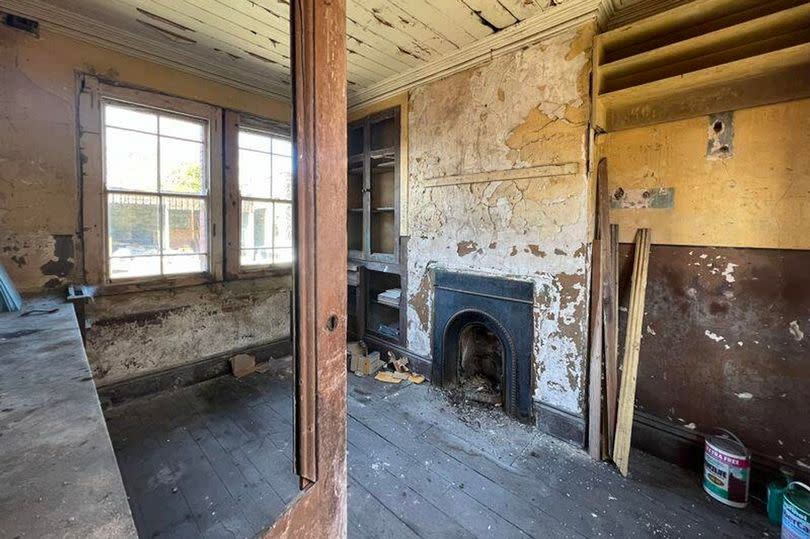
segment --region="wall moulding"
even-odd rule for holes
[[[564,176],[577,174],[579,170],[579,163],[570,163],[542,165],[538,166],[497,171],[490,171],[458,175],[435,177],[424,180],[425,187],[429,188],[480,183],[485,183],[520,180],[530,180],[553,176]]]

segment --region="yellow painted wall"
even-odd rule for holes
[[[600,135],[597,139],[597,154],[608,158],[610,193],[621,187],[626,190],[656,187],[675,187],[674,209],[611,209],[611,222],[619,223],[622,242],[631,242],[637,227],[651,227],[653,243],[663,244],[798,249],[810,249],[810,106],[810,99],[734,111],[733,157],[720,160],[706,159],[709,125],[708,116]]]
[[[80,227],[80,183],[77,177],[76,72],[93,73],[103,78],[133,86],[243,111],[286,122],[290,116],[290,105],[186,73],[43,30],[40,38],[0,25],[0,175],[0,261],[20,290],[33,292],[46,288],[53,288],[82,279],[82,261]]]

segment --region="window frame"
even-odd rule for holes
[[[222,109],[211,105],[153,92],[111,84],[89,75],[82,75],[79,80],[79,173],[82,183],[82,227],[83,231],[85,279],[87,283],[101,286],[104,292],[112,293],[200,284],[221,281],[223,276],[223,256],[222,237],[223,233],[222,122]],[[110,101],[163,112],[176,116],[187,116],[206,122],[205,138],[208,179],[207,193],[203,198],[207,206],[208,271],[196,273],[125,278],[112,280],[109,274],[107,191],[104,175],[105,166],[103,105]]]
[[[263,265],[245,266],[241,265],[241,206],[242,198],[239,187],[239,131],[243,129],[260,132],[274,137],[292,141],[292,134],[288,125],[238,111],[225,110],[224,146],[225,220],[225,275],[227,279],[241,279],[290,274],[295,262]],[[294,205],[295,179],[295,167],[294,156],[290,155],[293,174],[293,196],[289,204]],[[248,199],[260,199],[263,197],[244,197]],[[292,244],[295,251],[294,237]]]

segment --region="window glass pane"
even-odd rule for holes
[[[273,210],[272,203],[261,201],[243,200],[241,204],[241,226],[240,243],[242,248],[248,248],[271,247],[272,238]]]
[[[201,273],[207,271],[207,255],[201,254],[199,255],[176,255],[163,257],[163,268],[164,274],[172,274]]]
[[[274,259],[274,263],[277,264],[291,263],[293,260],[293,252],[292,248],[281,248],[273,250],[275,254]]]
[[[157,136],[107,127],[105,131],[105,164],[106,168],[105,181],[109,189],[115,189],[145,191],[157,191]]]
[[[248,150],[239,150],[239,178],[240,194],[244,196],[269,198],[271,195],[271,175],[272,159],[271,155]]]
[[[274,155],[272,159],[272,197],[279,199],[290,200],[292,197],[292,176],[291,159],[288,157],[282,157]]]
[[[271,136],[252,131],[244,130],[239,130],[238,143],[239,148],[255,150],[269,153],[272,149]]]
[[[160,275],[160,256],[148,256],[146,257],[120,258],[109,258],[110,280],[129,278],[152,276]]]
[[[160,135],[182,138],[199,142],[203,142],[204,132],[204,123],[197,120],[186,119],[170,116],[160,116]]]
[[[292,247],[292,205],[288,203],[274,203],[274,247]]]
[[[158,114],[126,106],[111,104],[105,104],[104,109],[104,121],[106,126],[114,126],[151,133],[157,133]]]
[[[159,254],[160,236],[159,197],[155,196],[112,193],[108,195],[108,221],[109,255],[113,257],[127,257]]]
[[[273,263],[273,249],[241,249],[240,261],[241,265],[248,266],[269,265]]]
[[[160,137],[160,157],[161,191],[166,192],[195,193],[201,194],[206,191],[205,164],[205,156],[204,145],[200,143]]]
[[[163,197],[163,224],[165,232],[163,241],[164,254],[208,253],[206,225],[207,221],[205,201],[198,199],[174,197]]]
[[[279,138],[273,138],[273,153],[277,155],[288,156],[292,156],[292,146],[291,141]]]

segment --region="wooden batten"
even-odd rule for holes
[[[628,471],[639,357],[650,251],[650,229],[639,229],[636,237],[632,284],[631,286],[622,375],[613,455],[613,459],[621,473],[626,476]]]

